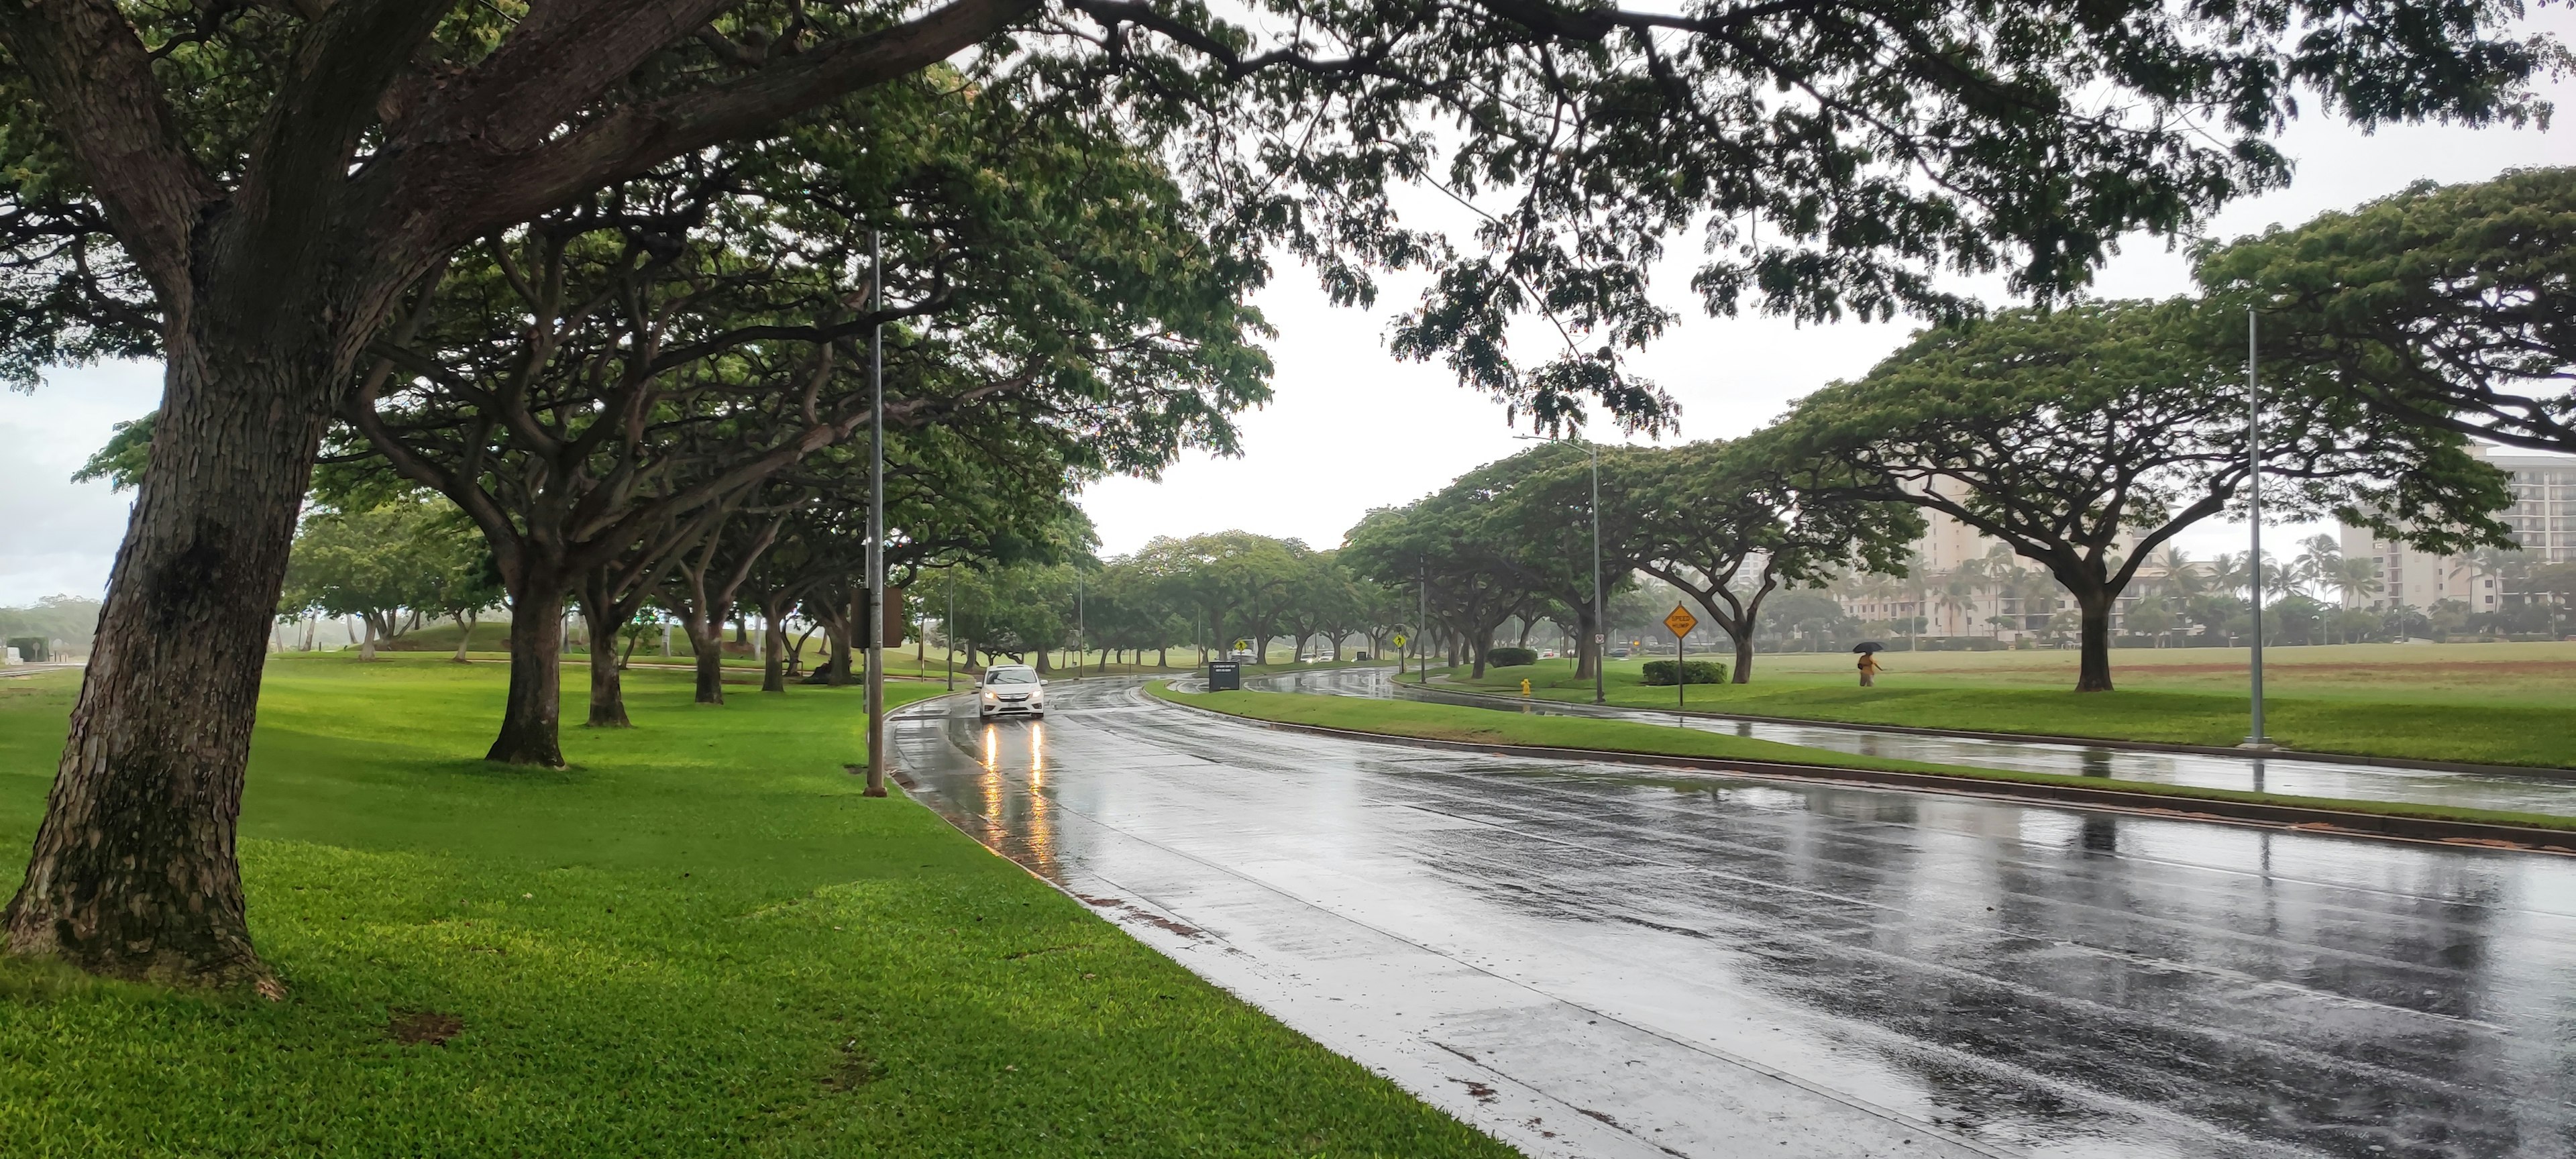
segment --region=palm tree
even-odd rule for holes
[[[2379,563],[2374,557],[2342,557],[2335,572],[2325,578],[2324,585],[2336,594],[2341,603],[2348,605],[2375,595],[2383,589]]]
[[[2160,593],[2184,599],[2201,594],[2206,588],[2206,577],[2201,564],[2191,560],[2186,552],[2178,546],[2168,545],[2160,550],[2152,557],[2151,566],[2157,567],[2162,573],[2155,585]]]
[[[1937,602],[1943,611],[1963,617],[1973,614],[1977,596],[1984,586],[1984,569],[1981,561],[1969,560],[1945,574]]]
[[[2293,563],[2294,575],[2300,585],[2315,584],[2322,590],[2330,585],[2329,581],[2340,569],[2343,557],[2338,539],[2329,535],[2319,534],[2301,541],[2302,552]]]

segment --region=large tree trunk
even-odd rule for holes
[[[485,759],[515,764],[560,768],[564,765],[559,738],[561,664],[563,645],[563,593],[559,586],[541,583],[512,593],[512,619],[510,629],[510,677],[503,724]]]
[[[596,607],[590,600],[583,600],[583,615],[588,632],[589,704],[587,727],[621,728],[632,727],[623,703],[618,638],[626,623],[621,619],[611,622],[615,610]]]
[[[2115,601],[2109,593],[2090,596],[2078,595],[2077,600],[2081,612],[2079,677],[2076,692],[2113,691],[2110,662],[2110,614]]]
[[[306,348],[310,336],[266,334],[275,350],[232,350],[189,329],[183,311],[174,318],[155,446],[185,448],[160,454],[144,479],[112,577],[55,782],[18,892],[1,917],[10,954],[56,956],[84,970],[107,976],[217,985],[267,981],[248,935],[234,834],[263,664],[263,643],[323,426],[327,351]],[[216,382],[215,366],[248,368],[239,376]]]
[[[1600,634],[1587,607],[1577,613],[1577,624],[1580,637],[1577,642],[1577,662],[1575,675],[1578,680],[1594,677],[1599,670],[1600,649],[1594,638]]]
[[[375,617],[371,615],[361,615],[364,634],[359,657],[362,662],[377,660],[377,627]]]
[[[722,623],[712,624],[712,630],[702,630],[700,625],[694,621],[687,625],[691,643],[695,653],[695,704],[722,705],[724,701],[721,676],[723,652]]]
[[[1730,637],[1734,647],[1734,670],[1730,677],[1730,682],[1738,684],[1749,684],[1755,652],[1751,632],[1747,630]]]
[[[784,657],[786,633],[780,622],[780,617],[764,611],[763,675],[761,692],[786,692]]]
[[[479,616],[474,614],[465,614],[454,617],[460,628],[460,640],[456,651],[452,659],[454,663],[463,664],[469,662],[468,653],[473,629],[479,620]]]

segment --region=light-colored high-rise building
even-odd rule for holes
[[[2495,612],[2512,594],[2495,573],[2480,566],[2472,557],[2437,555],[2377,536],[2368,529],[2345,525],[2340,528],[2341,550],[2347,558],[2370,558],[2379,564],[2382,590],[2372,595],[2346,594],[2346,605],[2378,609],[2405,606],[2428,610],[2444,600],[2459,600],[2473,613]],[[2472,444],[2471,453],[2511,473],[2514,504],[2498,517],[2512,529],[2519,545],[2533,563],[2576,561],[2576,458]]]

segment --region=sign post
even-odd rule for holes
[[[1400,632],[1392,635],[1392,642],[1399,651],[1399,678],[1405,673],[1407,656],[1405,649],[1408,642],[1408,636]]]
[[[1677,604],[1675,608],[1663,621],[1665,625],[1676,636],[1675,676],[1677,691],[1677,712],[1686,710],[1686,700],[1687,678],[1685,664],[1685,651],[1686,637],[1697,625],[1696,617],[1683,605]]]

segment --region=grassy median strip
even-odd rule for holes
[[[98,982],[38,963],[0,961],[0,1132],[13,1152],[71,1155],[597,1155],[604,1156],[1381,1155],[1508,1156],[1509,1150],[1194,976],[901,797],[869,800],[843,766],[863,752],[860,689],[812,689],[696,707],[687,673],[629,673],[634,730],[564,729],[569,771],[508,771],[477,760],[499,715],[505,670],[426,658],[273,664],[251,762],[241,849],[256,940],[292,991],[284,1003]],[[0,846],[23,855],[43,807],[77,673],[0,682]],[[897,686],[894,701],[934,690]]]
[[[1622,754],[1768,762],[1779,764],[1931,774],[1969,781],[2048,785],[2149,794],[2175,799],[2177,809],[2194,800],[2235,802],[2576,832],[2576,817],[2419,804],[2315,797],[1892,760],[1666,725],[1521,713],[1514,710],[1410,701],[1248,691],[1189,694],[1155,681],[1148,690],[1159,698],[1252,719],[1461,743],[1580,749]]]
[[[1900,671],[1870,689],[1762,679],[1748,685],[1693,685],[1688,691],[1691,710],[1834,722],[2224,747],[2242,740],[2248,723],[2244,695],[2186,691],[2134,690],[2080,694],[2060,689],[1979,687],[1911,680]],[[2304,699],[2267,697],[2266,729],[2279,743],[2304,751],[2425,760],[2556,768],[2576,766],[2576,713],[2556,704],[2415,703],[2355,698]],[[1471,680],[1464,668],[1448,674],[1458,685],[1498,691],[1517,691],[1521,679],[1532,678],[1537,696],[1589,703],[1592,681],[1574,680],[1562,665],[1490,669],[1483,680]],[[1672,687],[1642,685],[1634,668],[1611,667],[1606,696],[1613,705],[1661,709],[1676,705]],[[1888,664],[1933,663],[1937,658],[1898,655]]]

